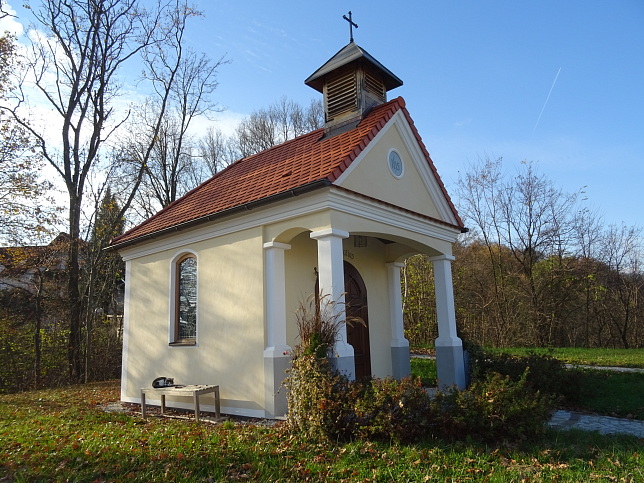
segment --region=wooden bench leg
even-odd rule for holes
[[[141,409],[142,417],[145,418],[146,416],[146,409],[145,392],[142,391],[141,394]]]
[[[161,394],[161,414],[163,415],[165,412],[165,394]]]
[[[214,393],[215,397],[215,412],[216,418],[220,418],[221,417],[220,408],[220,397],[219,388],[218,385],[215,389]]]
[[[199,414],[200,410],[199,403],[199,396],[197,392],[195,392],[194,395],[195,416],[195,418],[196,422],[199,422]]]

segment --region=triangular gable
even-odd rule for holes
[[[353,162],[347,170],[335,181],[334,185],[431,218],[453,225],[462,226],[462,222],[456,213],[430,158],[404,107],[397,112],[387,124]],[[400,163],[400,171],[392,170],[389,163],[389,156],[397,156]]]
[[[410,132],[417,141],[429,168],[434,174],[434,178],[453,216],[441,217],[441,221],[449,223],[462,229],[463,225],[407,112],[404,100],[400,97],[376,107],[353,129],[325,139],[323,129],[314,131],[234,163],[142,223],[112,241],[111,248],[119,248],[167,233],[210,221],[220,216],[229,215],[290,196],[295,193],[322,188],[336,182],[394,116],[399,112],[407,120]]]

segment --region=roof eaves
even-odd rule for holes
[[[323,78],[328,74],[342,67],[355,62],[363,60],[382,72],[387,90],[391,90],[404,84],[401,80],[387,68],[364,49],[353,42],[350,42],[333,56],[305,80],[305,84],[321,92],[323,91]]]
[[[460,228],[465,232],[468,230],[465,226],[443,183],[433,162],[411,117],[405,106],[403,105],[402,110],[411,128],[413,133],[417,140],[430,167],[449,206]]]
[[[184,222],[180,223],[120,242],[116,239],[104,250],[109,251],[117,251],[130,246],[167,234],[187,229],[206,222],[211,221],[245,211],[249,211],[258,207],[278,201],[301,195],[312,191],[326,187],[332,184],[326,179],[320,179],[295,188],[293,188],[253,201],[239,205],[217,212],[206,215]]]

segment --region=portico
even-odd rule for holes
[[[462,344],[457,336],[451,275],[451,238],[455,236],[452,230],[440,223],[338,190],[332,190],[311,197],[302,207],[328,207],[311,218],[306,216],[278,223],[264,232],[275,240],[264,244],[266,271],[267,340],[269,344],[282,344],[284,340],[297,340],[297,331],[293,318],[297,303],[314,293],[317,281],[320,293],[327,295],[321,301],[338,314],[342,323],[338,340],[333,350],[332,361],[336,368],[351,379],[356,378],[356,367],[360,367],[355,345],[359,340],[350,341],[344,314],[345,305],[353,305],[345,299],[351,290],[345,271],[348,266],[355,271],[363,282],[367,302],[360,317],[368,320],[367,331],[370,376],[401,378],[411,375],[409,341],[405,338],[401,286],[401,272],[406,258],[419,253],[427,254],[434,265],[439,336],[436,340],[437,360],[440,386],[444,388],[452,386],[463,388],[465,384]],[[288,366],[288,354],[292,347],[284,344],[278,349],[268,346],[265,351],[266,380],[274,385],[266,387],[267,406],[285,407],[287,399],[279,387],[285,375],[280,368]],[[334,220],[334,226],[321,228],[325,220]],[[286,334],[279,343],[272,334]],[[278,312],[268,307],[281,307]]]

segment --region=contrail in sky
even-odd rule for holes
[[[531,141],[541,118],[549,99],[552,92],[556,83],[561,70],[561,66],[556,75],[546,99],[539,115],[532,132],[531,137]]]

